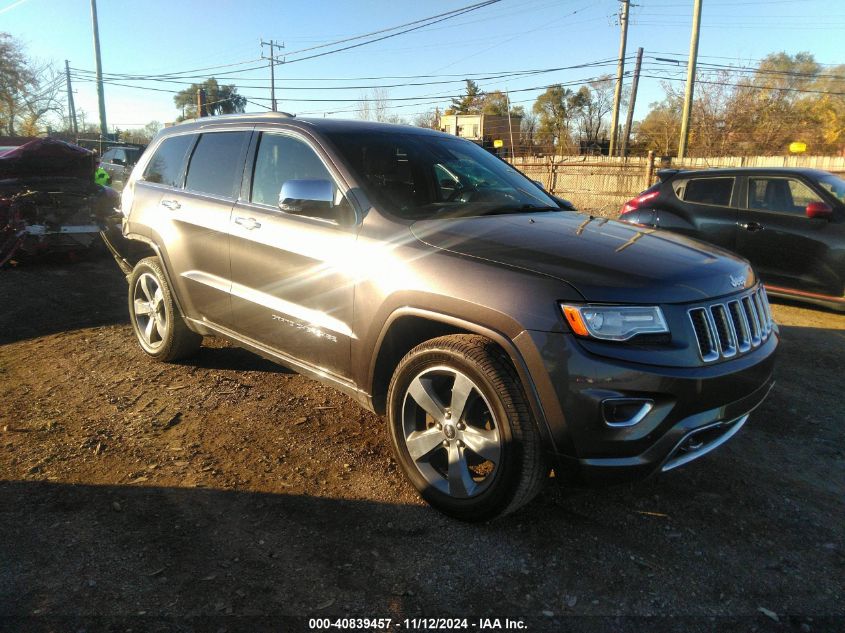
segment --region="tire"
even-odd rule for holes
[[[199,349],[203,337],[188,328],[174,300],[173,295],[159,260],[153,256],[137,262],[129,279],[128,306],[133,330],[142,350],[157,361],[170,362],[189,357]]]
[[[459,334],[432,339],[412,349],[398,364],[389,387],[387,405],[389,431],[394,452],[406,476],[429,504],[447,515],[466,521],[486,521],[514,511],[533,499],[542,487],[547,473],[540,438],[519,379],[507,355],[490,340],[480,336]]]

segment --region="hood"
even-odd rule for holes
[[[757,279],[747,262],[721,249],[671,233],[569,212],[504,215],[418,221],[410,229],[417,239],[433,247],[535,272],[559,279],[574,287],[587,301],[615,303],[681,303],[698,301],[729,294],[754,284]]]
[[[95,154],[81,147],[52,138],[43,138],[34,140],[0,154],[0,179],[38,177],[66,177],[92,180],[96,164]]]

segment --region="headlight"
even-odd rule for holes
[[[563,312],[575,335],[605,340],[625,341],[639,334],[652,333],[668,333],[669,330],[660,307],[571,305],[561,305]]]

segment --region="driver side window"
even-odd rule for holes
[[[284,183],[289,180],[314,179],[334,181],[327,169],[313,150],[303,142],[290,136],[262,133],[255,162],[250,197],[251,202],[277,207],[279,200],[279,194]]]
[[[807,205],[812,202],[822,202],[821,198],[806,185],[798,180],[778,177],[779,178],[748,178],[748,208],[803,216]]]

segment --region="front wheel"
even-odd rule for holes
[[[426,501],[445,514],[467,521],[483,521],[511,512],[529,502],[540,490],[546,474],[539,437],[518,377],[507,355],[490,340],[480,336],[463,334],[442,337],[428,341],[411,350],[400,362],[394,374],[388,393],[388,423],[394,451],[404,472]]]
[[[182,359],[194,354],[200,346],[202,337],[189,329],[182,318],[158,258],[151,257],[142,260],[135,266],[130,277],[128,301],[132,325],[137,339],[142,349],[150,356],[158,360],[166,362]]]

